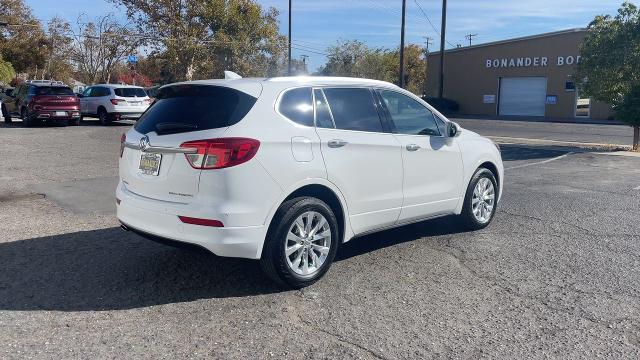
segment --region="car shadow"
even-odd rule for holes
[[[285,290],[271,281],[263,274],[257,261],[218,257],[203,250],[185,250],[157,244],[116,227],[0,243],[0,310],[17,310],[21,311],[40,310],[71,311],[116,310],[136,308],[202,299],[250,296],[280,292]],[[426,236],[458,233],[450,218],[441,218],[354,239],[340,247],[336,262]]]
[[[501,144],[500,147],[501,156],[503,161],[533,160],[553,158],[567,153],[575,149],[567,148],[562,148],[545,146],[510,144]]]

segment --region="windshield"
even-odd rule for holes
[[[145,97],[148,95],[147,94],[143,88],[115,88],[114,92],[116,96],[125,97]]]
[[[154,131],[160,135],[165,134],[213,129],[230,126],[240,121],[254,105],[257,99],[247,94],[231,88],[205,85],[176,85],[162,88],[158,94],[156,100],[140,118],[134,128],[142,134]]]
[[[39,95],[75,95],[73,91],[70,88],[66,87],[46,87],[40,86],[36,88],[36,94]]]

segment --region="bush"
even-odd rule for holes
[[[457,113],[459,110],[459,105],[456,101],[449,99],[445,98],[429,97],[423,97],[421,98],[439,111],[443,113]]]

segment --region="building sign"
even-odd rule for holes
[[[557,104],[557,95],[547,95],[546,98],[546,104],[553,105]]]
[[[549,57],[519,57],[517,58],[503,58],[487,59],[485,62],[487,68],[498,68],[521,67],[547,67],[549,64]],[[560,56],[554,59],[553,63],[557,66],[570,65],[579,63],[581,56]]]
[[[483,95],[483,103],[486,104],[494,104],[495,102],[495,95]]]

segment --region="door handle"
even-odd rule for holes
[[[328,147],[333,148],[339,148],[344,146],[349,142],[339,139],[332,139],[334,140],[329,140],[327,144],[328,144]]]
[[[421,147],[419,145],[415,144],[409,144],[405,146],[408,151],[416,151],[420,149]]]

